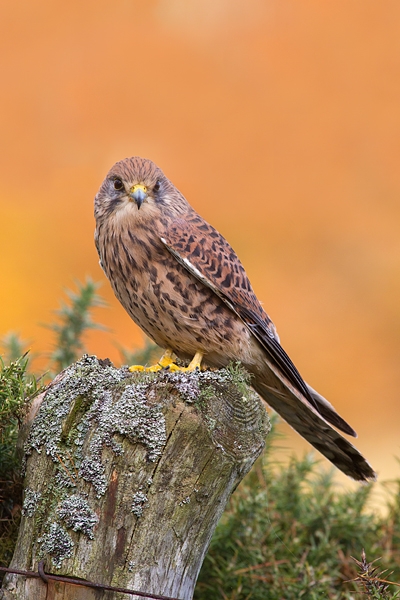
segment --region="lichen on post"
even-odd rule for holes
[[[10,567],[36,571],[40,560],[45,560],[47,572],[87,579],[95,582],[190,600],[193,594],[194,585],[212,534],[230,495],[262,451],[269,426],[265,410],[258,397],[249,386],[246,374],[238,366],[217,371],[130,373],[127,368],[116,369],[107,361],[100,361],[91,355],[85,357],[61,373],[33,405],[24,449],[25,474],[23,514],[17,545]],[[47,585],[40,580],[7,574],[0,596],[3,600],[101,598],[108,600],[122,596],[49,581]]]

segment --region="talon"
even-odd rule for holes
[[[148,372],[157,372],[161,370],[162,370],[163,367],[158,364],[145,368],[147,369],[144,369]]]
[[[171,363],[167,368],[170,372],[174,372],[186,370],[182,367],[180,367],[174,363]]]
[[[184,372],[192,372],[201,370],[201,362],[203,357],[203,353],[198,351],[193,358],[188,367],[180,367],[175,364],[176,356],[171,349],[167,349],[157,364],[149,367],[145,367],[140,365],[134,365],[128,368],[130,372],[139,372],[143,371],[150,372],[156,372],[163,369],[169,370],[171,372],[183,371]]]
[[[140,365],[133,365],[129,367],[129,371],[132,372],[140,372],[146,370],[144,366]]]
[[[193,358],[188,367],[180,369],[183,371],[189,372],[198,371],[201,369],[201,362],[203,357],[203,353],[198,351]]]
[[[190,372],[199,371],[201,368],[201,363],[203,356],[203,352],[196,352],[195,356],[187,367],[181,367],[177,365],[173,362],[172,358],[167,367],[170,372]]]
[[[174,360],[176,359],[176,356],[171,349],[167,349],[159,361],[158,364],[162,368],[169,368],[170,364],[174,364]]]
[[[145,367],[141,365],[133,365],[129,367],[129,371],[134,372],[144,372],[142,371],[151,372],[156,372],[160,370],[165,368],[169,368],[170,364],[174,365],[174,358],[176,358],[171,349],[167,349],[163,355],[160,359],[158,363],[149,367]]]

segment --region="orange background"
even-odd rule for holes
[[[195,208],[227,237],[243,261],[257,293],[276,324],[284,347],[309,382],[327,396],[360,433],[357,444],[384,478],[400,474],[394,457],[399,453],[400,247],[400,5],[399,0],[336,0],[332,3],[315,0],[75,0],[65,3],[43,0],[3,0],[1,14],[0,176],[1,256],[1,295],[0,332],[17,331],[32,341],[33,352],[50,353],[52,337],[38,324],[51,321],[65,288],[88,275],[105,282],[101,292],[112,306],[95,314],[112,332],[96,332],[88,337],[88,351],[120,361],[116,345],[142,344],[141,335],[114,298],[98,264],[93,242],[93,198],[110,165],[125,156],[140,155],[154,159]],[[293,435],[284,445],[302,447],[299,437]]]

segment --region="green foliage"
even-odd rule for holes
[[[365,552],[363,549],[361,556],[361,561],[354,559],[359,571],[356,581],[360,582],[366,595],[370,598],[378,600],[382,599],[398,597],[400,592],[397,592],[394,596],[390,595],[389,588],[389,582],[383,578],[387,571],[379,572],[377,567],[373,565],[375,561],[369,562],[367,561]]]
[[[390,599],[398,596],[379,580],[380,576],[371,569],[363,569],[352,557],[360,557],[364,547],[369,558],[376,559],[382,557],[378,564],[389,571],[394,571],[395,581],[400,579],[400,505],[398,501],[391,506],[389,519],[373,512],[368,506],[372,485],[359,486],[354,492],[338,492],[333,481],[333,474],[320,471],[315,460],[308,456],[300,460],[293,458],[287,466],[278,466],[274,461],[274,452],[270,442],[265,454],[234,493],[215,533],[201,571],[194,600],[282,600],[353,599],[357,598]]]
[[[62,303],[61,307],[56,313],[59,318],[59,322],[53,323],[47,326],[55,332],[55,348],[51,356],[57,372],[65,368],[78,359],[84,348],[83,341],[83,337],[86,331],[90,329],[98,329],[103,327],[92,320],[91,311],[92,307],[105,306],[103,299],[95,293],[100,285],[88,278],[84,284],[77,283],[78,291],[77,293],[70,290],[66,292],[70,300],[69,304]]]
[[[13,360],[6,364],[0,356],[0,560],[2,564],[7,564],[11,559],[18,531],[22,488],[19,473],[19,463],[16,450],[17,438],[20,423],[29,405],[28,398],[37,394],[39,390],[35,377],[27,373],[28,357],[25,355]],[[14,358],[13,353],[17,339],[14,335],[12,342],[14,347],[7,354]]]
[[[343,600],[369,599],[388,600],[400,597],[391,581],[400,581],[400,480],[394,482],[385,508],[379,514],[368,506],[372,485],[359,486],[352,492],[337,491],[331,474],[321,471],[316,461],[309,456],[291,460],[289,465],[278,465],[276,457],[275,434],[269,434],[264,455],[234,493],[214,535],[196,587],[195,600]],[[22,492],[16,448],[18,428],[32,397],[40,391],[38,380],[28,372],[29,365],[25,342],[15,334],[9,334],[3,341],[3,357],[0,361],[0,564],[8,564],[11,559],[18,531]],[[58,321],[49,326],[55,335],[55,347],[48,370],[61,370],[77,359],[84,348],[83,341],[86,330],[101,327],[92,320],[91,308],[105,305],[96,292],[98,285],[88,280],[78,286],[77,292],[67,292],[70,301],[57,312]],[[133,353],[122,349],[123,361],[129,364],[149,364],[158,360],[160,352],[154,344],[147,342],[143,349]]]
[[[3,352],[0,358],[0,564],[8,564],[11,559],[18,531],[22,499],[22,487],[20,473],[20,466],[16,450],[19,425],[30,404],[30,400],[40,391],[39,380],[34,375],[28,372],[29,363],[28,356],[25,350],[27,343],[14,333],[10,333],[2,339]],[[49,326],[55,334],[55,349],[50,358],[49,372],[52,372],[51,366],[60,371],[74,361],[83,350],[83,336],[87,330],[100,327],[91,318],[91,309],[96,306],[103,306],[105,302],[95,293],[99,285],[88,279],[84,284],[79,283],[77,292],[67,291],[70,304],[62,304],[61,309],[57,311],[58,321]]]
[[[0,356],[0,474],[4,474],[5,470],[12,468],[14,460],[16,438],[19,424],[23,416],[27,406],[27,398],[32,396],[37,392],[38,386],[35,377],[27,373],[28,357],[24,355],[6,365]]]
[[[18,334],[14,332],[10,332],[5,336],[4,336],[1,342],[1,346],[3,347],[3,358],[4,362],[8,363],[17,361],[20,357],[26,354],[28,350],[27,349],[28,343],[26,340],[22,340]]]

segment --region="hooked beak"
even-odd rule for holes
[[[147,196],[147,187],[141,184],[137,184],[133,186],[132,187],[129,194],[130,198],[136,202],[138,209],[140,209],[143,202],[146,200]]]

